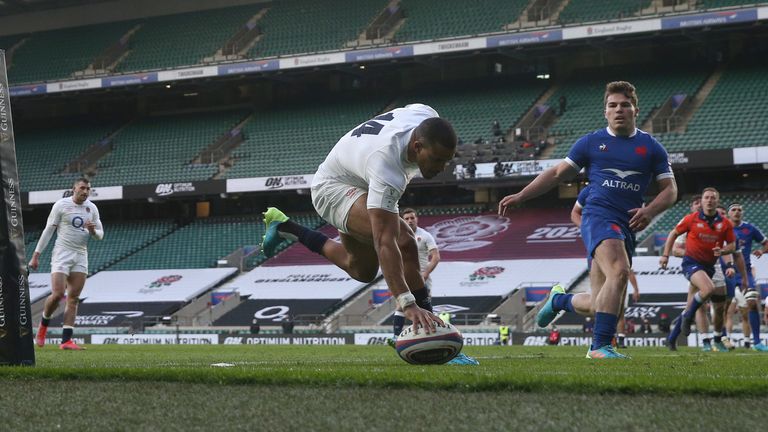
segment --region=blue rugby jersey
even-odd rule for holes
[[[631,217],[628,211],[634,208],[640,208],[643,203],[643,196],[652,178],[659,180],[674,177],[666,150],[657,140],[647,133],[638,129],[629,137],[617,137],[607,127],[581,137],[572,147],[565,161],[578,170],[585,169],[590,183],[589,199],[584,208],[584,212],[599,216],[614,218],[627,224]]]

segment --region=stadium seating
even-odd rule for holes
[[[639,71],[635,69],[624,70],[616,68],[608,69],[579,71],[574,74],[575,78],[563,84],[559,90],[549,99],[548,104],[553,107],[557,107],[560,96],[567,97],[567,110],[549,130],[549,134],[556,137],[558,144],[550,157],[557,158],[566,156],[572,145],[580,136],[605,126],[606,122],[604,117],[603,100],[606,82],[617,80],[627,80],[637,87],[640,111],[637,122],[639,128],[655,108],[659,107],[670,97],[676,94],[694,94],[707,77],[707,71],[700,69],[671,69],[662,73],[658,71]]]
[[[677,151],[762,146],[766,144],[765,138],[768,134],[768,123],[764,121],[766,110],[761,106],[745,103],[746,99],[762,98],[768,96],[768,82],[765,78],[768,71],[765,65],[743,67],[733,67],[726,70],[704,103],[693,116],[683,134],[671,133],[660,135],[661,139],[668,151]]]
[[[698,8],[703,9],[708,9],[728,7],[739,6],[753,5],[759,3],[764,3],[764,1],[748,0],[700,0],[696,2]]]
[[[17,144],[17,160],[21,189],[27,191],[62,189],[71,188],[75,179],[83,175],[79,173],[61,173],[67,163],[71,161],[92,145],[109,134],[115,128],[115,124],[88,124],[78,123],[71,126],[42,129],[19,129],[16,136]]]
[[[208,219],[199,219],[178,229],[169,235],[109,267],[109,270],[175,269],[215,267],[217,260],[244,246],[259,244],[264,233],[263,223],[259,217],[216,217]],[[297,222],[314,228],[322,222],[317,215],[297,215],[292,216]]]
[[[119,71],[131,71],[174,67],[199,64],[205,56],[211,56],[253,16],[263,8],[263,4],[253,4],[243,6],[209,10],[152,18],[142,21],[141,27],[130,40],[130,53],[118,67]]]
[[[94,180],[102,185],[122,185],[172,181],[189,181],[210,179],[218,170],[217,164],[190,164],[196,155],[234,127],[248,114],[246,110],[231,110],[233,111],[210,112],[147,117],[136,121],[117,134],[113,140],[114,150],[98,162],[99,170]]]
[[[243,129],[245,140],[233,153],[235,160],[234,166],[225,173],[227,178],[257,177],[292,174],[302,174],[313,173],[339,139],[354,127],[379,113],[384,105],[383,101],[340,103],[332,104],[307,104],[298,108],[287,108],[255,113],[253,119],[246,123]]]
[[[93,240],[89,242],[89,273],[93,274],[105,269],[119,260],[124,258],[173,231],[177,226],[170,220],[152,220],[137,222],[126,222],[114,223],[104,219],[105,237],[100,241]],[[41,232],[36,230],[25,233],[25,238],[27,261],[31,258],[40,236]],[[56,236],[54,236],[41,257],[38,272],[49,272],[51,252],[55,244]]]
[[[398,99],[398,106],[419,101],[435,108],[442,117],[452,122],[458,136],[465,144],[458,149],[458,157],[472,157],[475,153],[472,143],[480,137],[485,141],[492,139],[492,122],[498,120],[505,135],[507,128],[513,126],[524,115],[546,88],[546,83],[540,80],[527,82],[496,82],[492,85],[480,85],[474,83],[451,84],[450,89],[445,85],[410,92]],[[489,150],[486,159],[481,156],[478,160],[490,160],[493,156]]]
[[[400,6],[404,9],[406,16],[405,22],[395,35],[397,41],[416,41],[503,31],[505,25],[516,21],[529,2],[525,0],[483,0],[468,2],[461,0],[403,0]]]
[[[9,72],[9,81],[13,84],[67,79],[71,78],[74,72],[86,69],[93,60],[107,48],[116,43],[130,29],[137,24],[134,20],[117,22],[35,33],[29,36],[28,41],[15,52],[12,66]]]
[[[321,2],[298,0],[282,0],[270,3],[269,10],[259,23],[264,34],[262,39],[250,50],[249,56],[255,58],[304,53],[309,53],[342,49],[346,42],[356,40],[366,27],[387,4],[387,0],[357,0],[353,2],[342,0],[328,0]]]
[[[598,0],[570,0],[567,5],[561,12],[559,16],[559,20],[561,24],[570,24],[588,22],[612,20],[632,17],[639,14],[642,9],[651,5],[652,0],[614,0],[609,2]]]

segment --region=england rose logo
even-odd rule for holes
[[[168,276],[164,276],[156,280],[148,285],[149,288],[158,288],[164,286],[168,286],[182,279],[182,275],[170,275]]]
[[[493,266],[489,267],[483,267],[478,269],[468,277],[471,282],[484,280],[487,279],[492,279],[496,277],[496,275],[500,274],[504,272],[504,267],[497,266]]]
[[[435,238],[439,249],[444,251],[457,252],[481,248],[492,244],[492,241],[487,240],[507,230],[510,222],[508,218],[491,215],[484,215],[480,216],[465,216],[442,221],[426,228]]]

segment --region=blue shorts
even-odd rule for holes
[[[621,222],[614,219],[592,215],[583,215],[581,229],[582,238],[587,251],[588,264],[591,265],[591,260],[596,249],[602,241],[609,239],[617,239],[623,241],[631,266],[632,260],[632,256],[635,249],[635,235],[624,222]]]
[[[740,273],[737,270],[733,277],[726,277],[727,297],[735,297],[735,290],[740,288],[742,282],[742,278]],[[748,282],[748,286],[750,290],[755,290],[756,285],[754,277],[752,273],[751,268],[747,268]]]
[[[692,275],[700,270],[704,270],[711,279],[715,273],[715,269],[714,265],[710,265],[699,262],[687,256],[684,256],[681,265],[683,273],[686,279],[690,281]]]

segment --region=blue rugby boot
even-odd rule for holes
[[[758,343],[760,344],[752,345],[751,350],[761,352],[768,352],[768,346],[767,346],[763,343]]]
[[[631,359],[631,357],[622,354],[617,352],[613,347],[613,346],[609,344],[595,350],[589,350],[585,358],[592,359]]]
[[[283,212],[278,209],[270,206],[264,214],[263,212],[265,227],[266,229],[261,247],[262,251],[267,258],[273,257],[277,248],[283,240],[283,239],[278,231],[278,226],[283,223],[288,221],[289,219]]]
[[[536,321],[538,326],[542,328],[546,328],[556,317],[559,311],[555,311],[552,303],[555,295],[561,294],[565,294],[565,289],[560,285],[558,284],[553,286],[549,294],[549,296],[546,302],[542,307],[537,314]]]
[[[445,364],[462,365],[479,365],[479,361],[473,358],[462,353],[459,353],[457,356]]]

